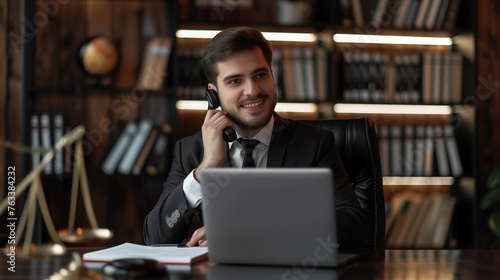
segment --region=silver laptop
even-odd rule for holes
[[[200,180],[203,192],[202,212],[207,236],[210,260],[217,263],[234,264],[278,265],[315,267],[335,267],[355,258],[355,254],[339,255],[338,251],[334,202],[334,191],[331,170],[327,168],[243,168],[214,168],[200,171]]]

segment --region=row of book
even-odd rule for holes
[[[437,30],[451,30],[455,27],[461,3],[461,0],[374,0],[369,1],[353,0],[340,0],[342,26],[364,28],[368,26],[374,28],[418,29]]]
[[[110,175],[117,174],[136,176],[142,174],[156,175],[166,171],[166,165],[168,158],[169,133],[172,131],[172,127],[167,124],[160,126],[155,125],[150,119],[143,119],[137,122],[131,122],[127,123],[108,153],[103,162],[101,168],[103,173]]]
[[[349,51],[342,54],[342,93],[344,101],[355,102],[378,102],[401,103],[448,104],[460,104],[462,97],[463,56],[456,52],[428,52],[422,53],[390,54],[379,52],[353,52]]]
[[[403,191],[394,194],[390,200],[386,203],[387,212],[385,237],[386,237],[386,248],[413,248],[440,249],[453,247],[454,242],[451,230],[454,212],[456,205],[456,197],[446,193],[439,193],[425,194],[412,191]]]
[[[464,174],[462,162],[452,126],[448,125],[442,126],[424,125],[414,126],[409,125],[403,126],[384,126],[377,127],[377,131],[379,139],[382,170],[383,176],[447,176],[460,177]]]
[[[167,124],[160,126],[154,125],[152,121],[148,119],[143,119],[137,123],[133,122],[127,123],[125,127],[111,148],[102,165],[102,172],[109,175],[117,174],[130,175],[139,175],[143,173],[151,175],[159,174],[166,171],[166,166],[168,158],[168,138],[172,130],[171,126]],[[46,113],[32,115],[30,129],[31,133],[32,159],[32,168],[38,166],[46,153],[55,146],[65,133],[65,126],[64,117],[61,113],[53,115]],[[60,175],[72,172],[74,151],[68,146],[56,151],[54,157],[43,170],[43,174],[52,175]]]
[[[319,46],[317,47],[289,47],[278,49],[274,49],[273,54],[272,69],[275,80],[278,99],[286,101],[326,101],[328,98],[329,77],[331,70],[328,61],[330,61],[331,53],[325,48]],[[204,49],[180,49],[178,52],[178,65],[179,69],[178,86],[177,93],[179,98],[196,99],[205,99],[207,81],[203,72],[200,66],[200,60]]]
[[[30,121],[30,130],[31,134],[30,137],[32,150],[32,169],[33,169],[40,164],[43,157],[49,150],[53,148],[58,141],[63,137],[65,131],[64,128],[64,116],[60,114],[53,115],[46,113],[42,113],[40,114],[32,114]],[[62,149],[56,151],[53,161],[50,161],[43,171],[44,174],[55,174],[60,175],[69,172],[68,167],[70,166],[68,156],[70,155]]]

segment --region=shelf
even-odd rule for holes
[[[312,32],[283,32],[273,31],[269,32],[263,31],[262,33],[265,38],[270,41],[279,42],[298,42],[311,43],[317,41],[316,35]],[[220,29],[179,29],[176,33],[177,38],[182,39],[209,39],[213,38],[216,34],[220,32]]]
[[[449,115],[453,112],[451,106],[447,105],[439,105],[417,104],[374,104],[352,103],[338,103],[333,106],[333,111],[336,113],[359,114],[386,114],[409,115]]]
[[[304,103],[282,102],[278,102],[276,106],[275,111],[280,112],[286,112],[309,113],[313,113],[317,111],[317,105],[314,103],[308,102],[310,103]],[[178,110],[207,110],[208,106],[207,101],[201,100],[183,100],[185,99],[177,101],[176,106]]]
[[[158,95],[162,96],[169,95],[175,96],[172,89],[166,89],[158,91],[148,90],[137,88],[117,88],[94,86],[79,86],[65,87],[44,87],[32,88],[27,91],[33,95],[37,94],[50,95],[54,94],[75,95],[103,94],[112,95],[121,95],[125,93],[133,94],[148,95]]]
[[[432,36],[428,36],[400,35],[392,35],[370,34],[363,34],[341,33],[335,33],[333,36],[333,41],[336,43],[366,44],[374,44],[397,45],[416,45],[418,46],[422,45],[427,46],[450,46],[454,43],[450,37]]]
[[[450,186],[454,184],[455,180],[453,177],[414,177],[416,176],[407,177],[387,176],[383,176],[383,185],[386,186]]]

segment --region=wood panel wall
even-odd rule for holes
[[[21,19],[23,11],[22,1],[16,1],[0,0],[0,115],[0,138],[17,144],[21,143],[21,134],[22,106],[22,92],[23,88],[22,79],[22,56],[23,44],[21,39],[23,35]],[[18,183],[21,179],[21,153],[6,148],[0,144],[0,198],[4,197],[7,184],[7,167],[12,166],[16,168],[16,180]]]
[[[6,115],[7,85],[7,59],[8,55],[7,42],[8,27],[7,29],[8,21],[7,15],[8,5],[8,0],[0,0],[0,57],[4,57],[0,61],[0,111],[2,115],[0,118],[2,119],[0,126],[0,139],[6,139]],[[0,165],[1,175],[6,169],[6,149],[4,146],[0,146]],[[5,196],[6,182],[6,178],[0,175],[0,199],[3,199]]]
[[[478,0],[477,15],[477,49],[476,54],[477,70],[476,91],[474,95],[477,102],[477,170],[478,179],[477,192],[478,199],[482,198],[486,192],[486,181],[489,174],[495,165],[500,164],[500,2],[493,0]],[[484,247],[491,237],[491,233],[487,225],[487,218],[484,212],[478,211],[478,242],[479,247]]]

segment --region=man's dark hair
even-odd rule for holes
[[[269,66],[271,68],[272,58],[272,50],[269,41],[265,39],[261,32],[255,29],[246,27],[236,27],[232,28],[226,29],[218,33],[207,45],[201,60],[201,65],[209,82],[217,85],[216,79],[218,75],[218,69],[216,64],[231,55],[238,52],[251,50],[255,47],[259,47],[262,51]]]

